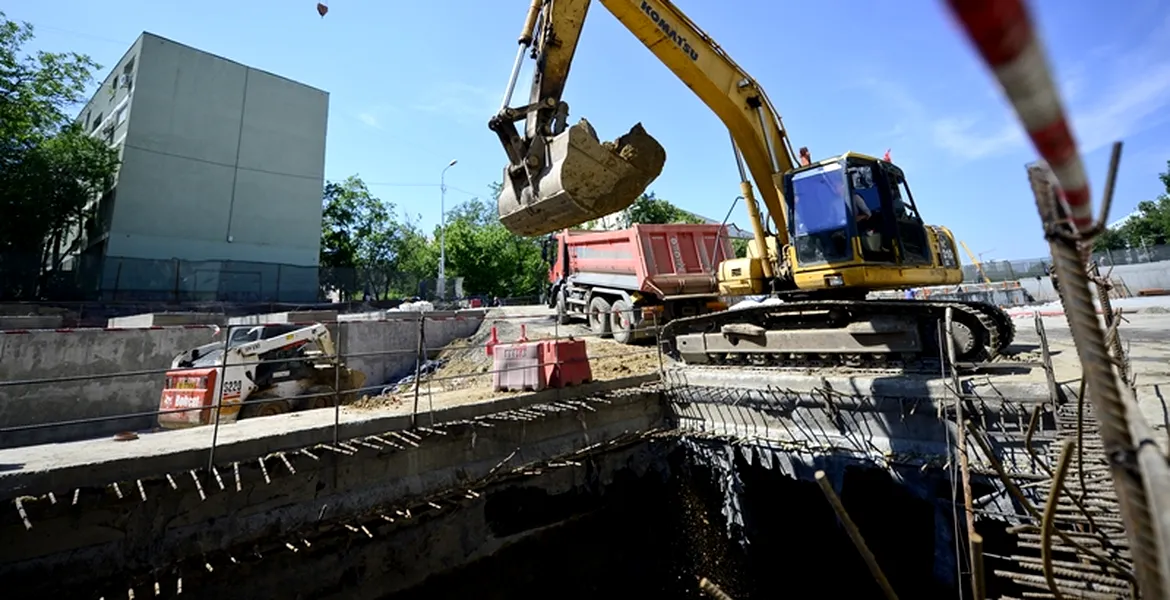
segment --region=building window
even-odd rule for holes
[[[96,118],[92,123],[91,132],[96,130],[101,124],[103,120],[103,113],[99,112]]]
[[[128,92],[132,91],[133,79],[133,72],[135,64],[135,60],[132,56],[124,66],[122,73],[118,81],[120,86],[126,88]]]
[[[116,125],[120,125],[126,121],[128,112],[127,108],[128,107],[124,106],[117,110],[116,117]]]

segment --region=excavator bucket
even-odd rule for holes
[[[500,222],[514,235],[537,236],[578,225],[630,207],[661,172],[665,162],[665,149],[638,124],[614,142],[600,142],[592,126],[586,120],[582,120],[548,141],[548,165],[535,179],[535,188],[522,173],[510,178],[506,170],[498,205]]]

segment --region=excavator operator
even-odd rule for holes
[[[851,178],[854,183],[852,203],[853,209],[853,219],[858,227],[858,233],[861,237],[863,250],[867,253],[880,253],[886,241],[882,235],[882,223],[878,208],[870,208],[864,197],[859,193],[857,189],[873,189],[873,181],[863,184],[859,178]],[[834,192],[843,198],[847,192],[845,178],[833,180]],[[860,173],[852,173],[857,176]]]
[[[858,192],[853,192],[851,196],[854,220],[860,223],[873,217],[873,212],[870,210],[865,201]],[[846,186],[844,178],[828,178],[834,194],[838,197],[845,197],[846,193]]]

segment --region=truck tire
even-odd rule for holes
[[[589,307],[589,324],[591,331],[597,334],[602,338],[609,337],[611,320],[610,315],[611,307],[609,302],[605,299],[599,296],[595,296],[590,302]]]
[[[560,325],[566,325],[570,324],[571,318],[568,312],[566,294],[563,290],[558,292],[556,301],[557,319],[557,323]]]
[[[622,344],[632,344],[635,337],[635,328],[636,322],[632,310],[631,304],[623,300],[619,299],[613,303],[610,315],[611,317],[611,330],[615,341]]]

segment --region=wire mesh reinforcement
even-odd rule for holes
[[[1136,591],[1133,573],[1133,558],[1120,515],[1120,509],[1109,473],[1109,463],[1102,442],[1094,436],[1083,443],[1084,463],[1071,465],[1073,476],[1061,478],[1059,487],[1053,485],[1062,444],[1048,443],[1036,456],[1037,465],[1048,477],[1029,489],[1035,506],[1048,508],[1040,521],[1031,520],[1012,529],[1017,541],[1015,553],[1010,555],[988,554],[990,573],[1032,593],[1047,593],[1072,598],[1108,598],[1129,597]],[[1069,402],[1056,410],[1056,422],[1060,438],[1074,444],[1077,438],[1078,416],[1077,404]],[[1083,416],[1089,427],[1095,427],[1097,423],[1090,403]],[[1047,527],[1062,535],[1044,535]],[[1021,436],[1015,443],[1027,443]],[[1054,495],[1056,488],[1063,492]]]

